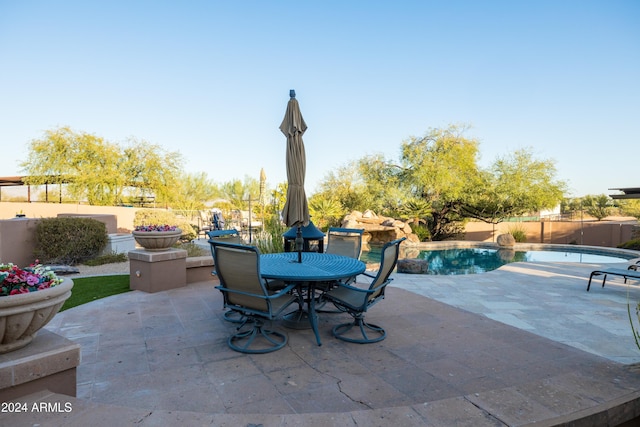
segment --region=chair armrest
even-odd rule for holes
[[[338,287],[345,288],[351,291],[358,292],[366,294],[370,294],[376,291],[373,290],[360,288],[349,285],[341,282],[337,282]]]
[[[290,283],[292,284],[285,285],[287,286],[281,289],[278,289],[276,294],[274,294],[276,297],[281,294],[289,292],[294,289],[299,285],[295,283]]]

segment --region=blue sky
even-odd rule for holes
[[[291,89],[295,89],[308,129],[304,137],[307,154],[307,193],[332,169],[369,154],[381,153],[397,160],[402,141],[451,124],[470,124],[467,136],[479,139],[482,166],[519,148],[531,147],[536,157],[555,159],[559,178],[568,181],[573,196],[614,193],[607,188],[640,186],[638,172],[640,109],[640,2],[636,1],[347,1],[67,1],[0,1],[0,177],[20,174],[19,161],[26,155],[28,141],[42,137],[44,130],[66,126],[120,143],[133,136],[183,154],[187,172],[206,172],[211,180],[218,183],[248,176],[257,178],[264,167],[270,187],[285,181],[285,139],[279,130]]]

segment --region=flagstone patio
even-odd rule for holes
[[[384,300],[367,315],[371,321],[387,328],[388,339],[373,345],[349,344],[332,338],[331,329],[344,315],[322,314],[319,325],[324,345],[317,347],[311,331],[282,329],[288,333],[290,343],[282,350],[266,355],[246,355],[230,351],[225,342],[235,326],[223,320],[222,299],[213,282],[201,282],[181,288],[153,294],[136,291],[103,299],[60,313],[47,328],[82,345],[82,361],[78,369],[77,398],[44,393],[30,397],[30,402],[71,403],[71,412],[41,413],[0,413],[0,424],[21,425],[161,425],[359,425],[430,426],[617,425],[640,416],[640,376],[634,364],[640,361],[640,353],[632,338],[626,307],[628,290],[632,300],[640,299],[640,286],[627,286],[615,279],[586,293],[586,284],[592,265],[529,264],[515,263],[493,272],[466,276],[397,275]]]

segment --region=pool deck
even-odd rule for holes
[[[197,283],[184,288],[152,294],[136,291],[103,299],[58,314],[47,328],[82,345],[82,362],[78,369],[78,398],[49,394],[30,396],[33,401],[72,403],[72,413],[0,414],[0,425],[24,426],[41,425],[143,426],[174,425],[285,426],[320,425],[434,426],[617,425],[640,415],[640,352],[632,339],[627,312],[627,291],[633,301],[640,300],[640,285],[626,286],[617,278],[608,279],[605,289],[596,283],[587,294],[586,286],[590,271],[601,265],[575,264],[513,263],[489,273],[465,276],[396,275],[385,300],[372,309],[367,318],[387,328],[388,339],[371,345],[347,344],[331,337],[331,327],[345,318],[342,314],[322,314],[319,322],[323,346],[317,347],[309,330],[288,330],[289,344],[278,352],[262,355],[245,355],[231,351],[225,343],[234,326],[224,321],[221,297],[213,282]]]

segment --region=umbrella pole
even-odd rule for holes
[[[302,263],[302,253],[304,242],[304,240],[302,236],[302,232],[300,224],[298,224],[296,234],[295,243],[296,249],[298,253],[298,263]]]

